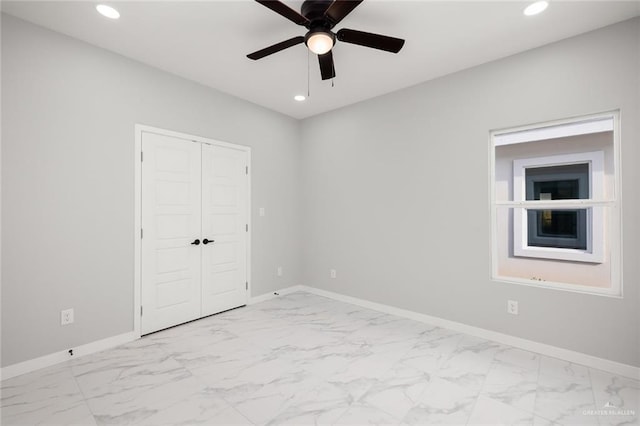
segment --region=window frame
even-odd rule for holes
[[[592,203],[604,201],[604,151],[598,151],[520,159],[513,161],[513,202],[521,204],[516,212],[514,208],[514,236],[513,247],[515,256],[594,263],[602,263],[604,256],[604,215],[601,206]],[[541,208],[553,210],[579,210],[586,209],[587,222],[586,237],[587,246],[586,250],[579,249],[544,247],[528,245],[528,210],[540,210]],[[538,201],[526,200],[527,187],[526,170],[530,168],[537,168],[570,165],[575,164],[588,164],[589,187],[587,199]]]
[[[576,228],[575,237],[571,238],[567,237],[562,237],[563,246],[556,236],[546,236],[540,235],[540,212],[545,212],[545,210],[529,210],[527,218],[528,237],[527,244],[533,246],[571,248],[587,250],[587,211],[583,209],[570,210],[575,214],[576,220]],[[540,170],[548,169],[548,167],[530,168],[526,170],[525,181],[526,191],[525,198],[528,200],[535,200],[536,188],[536,183],[549,182],[574,181],[578,182],[578,194],[577,199],[585,199],[589,198],[589,189],[590,185],[589,176],[589,168],[588,163],[585,163],[586,169],[584,172],[571,172],[539,173]],[[559,211],[553,209],[548,211],[554,214]],[[585,247],[572,247],[570,246],[583,245]],[[535,170],[538,171],[535,173],[529,173]]]
[[[491,280],[497,283],[522,285],[544,289],[616,298],[622,298],[624,286],[622,274],[623,262],[622,214],[621,209],[622,200],[621,138],[620,111],[615,110],[605,112],[519,126],[489,130],[489,186],[491,258]],[[551,139],[568,136],[596,133],[602,131],[613,131],[613,155],[614,179],[613,192],[607,201],[594,201],[590,203],[602,209],[610,207],[608,214],[612,229],[607,244],[611,266],[610,287],[605,288],[553,281],[541,281],[510,276],[503,276],[498,273],[498,239],[497,212],[499,208],[509,207],[516,208],[522,207],[523,202],[496,202],[496,147],[503,145],[508,145],[531,141]],[[547,207],[544,201],[529,201],[535,207]],[[582,202],[579,200],[568,202],[574,209],[579,207]],[[602,124],[609,120],[612,124]],[[501,143],[496,143],[499,137]]]

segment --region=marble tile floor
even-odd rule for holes
[[[363,424],[418,425],[422,424],[493,425],[638,425],[640,408],[640,382],[463,334],[306,293],[298,292],[149,335],[135,342],[1,382],[1,425],[108,425],[115,424],[154,425],[358,425]]]

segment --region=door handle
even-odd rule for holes
[[[212,240],[208,240],[206,237],[204,240],[203,238],[203,244],[213,243],[216,241]]]
[[[198,239],[194,240],[191,244],[192,245],[198,245],[200,244],[200,240]]]

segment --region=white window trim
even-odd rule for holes
[[[521,202],[523,207],[514,209],[514,256],[528,257],[581,262],[600,263],[604,262],[604,218],[603,207],[592,205],[590,201],[604,201],[604,152],[600,151],[513,160],[513,202]],[[589,164],[589,199],[580,200],[580,208],[587,208],[587,250],[574,249],[528,246],[528,227],[527,208],[540,209],[541,203],[534,203],[526,200],[526,185],[525,172],[527,168],[540,167],[549,167],[585,163]],[[543,203],[550,205],[555,210],[576,209],[575,203],[568,203],[562,199]]]
[[[624,293],[624,286],[622,273],[623,267],[623,244],[622,240],[623,230],[621,205],[622,201],[622,175],[620,147],[620,111],[616,110],[587,116],[576,117],[515,127],[491,130],[488,138],[489,150],[489,182],[491,258],[491,279],[497,283],[513,284],[555,291],[561,291],[616,298],[622,298]],[[611,287],[605,288],[548,281],[541,281],[500,275],[498,271],[498,229],[496,225],[497,209],[505,207],[521,207],[522,202],[496,202],[495,173],[495,146],[510,144],[506,138],[511,134],[525,131],[584,122],[611,120],[613,133],[614,169],[615,177],[614,193],[612,199],[607,202],[592,202],[593,206],[604,205],[610,206],[610,215],[613,227],[609,244],[611,267]],[[540,207],[546,207],[543,201],[535,201],[531,203],[539,203]],[[575,200],[574,205],[580,204],[580,200]]]
[[[605,115],[572,122],[557,123],[539,127],[533,127],[501,133],[496,133],[494,137],[494,146],[508,145],[533,141],[537,141],[577,135],[588,134],[607,131],[612,131],[614,128],[614,117]]]

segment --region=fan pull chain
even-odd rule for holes
[[[307,70],[307,96],[309,99],[310,95],[310,52],[307,48],[308,57],[307,64],[308,65]]]

